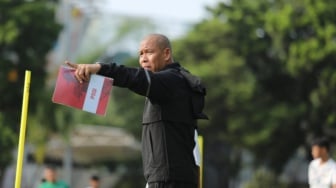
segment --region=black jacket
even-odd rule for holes
[[[205,118],[202,113],[205,91],[198,78],[191,75],[177,63],[168,64],[163,70],[155,73],[139,68],[130,68],[112,63],[113,64],[101,64],[102,67],[98,74],[114,78],[114,85],[128,88],[136,93],[147,97],[144,109],[142,122],[143,126],[142,133],[142,150],[144,173],[147,182],[168,181],[172,180],[197,183],[198,179],[198,168],[195,163],[193,151],[195,145],[194,136],[194,132],[197,126],[196,119]]]

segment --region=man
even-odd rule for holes
[[[57,180],[57,176],[55,167],[51,166],[47,166],[44,171],[44,175],[43,182],[40,184],[38,188],[69,188],[69,187],[65,182]]]
[[[142,151],[144,174],[146,180],[149,188],[196,188],[198,181],[198,167],[195,162],[193,151],[195,144],[194,136],[197,125],[197,119],[208,119],[202,112],[204,104],[205,89],[201,84],[199,79],[189,73],[181,67],[179,63],[173,61],[171,44],[166,36],[159,34],[151,34],[141,42],[139,52],[139,61],[141,68],[132,68],[118,65],[114,63],[108,64],[101,63],[93,64],[74,64],[65,62],[70,66],[76,69],[75,76],[81,83],[89,80],[91,74],[98,74],[110,77],[114,79],[114,85],[127,88],[138,94],[146,97],[142,123]]]
[[[311,149],[312,149],[312,155],[313,159],[310,163],[309,165],[308,176],[310,188],[336,188],[336,164],[334,160],[330,158],[329,153],[330,149],[330,145],[329,141],[325,138],[320,138],[313,141]]]
[[[100,178],[96,175],[92,175],[94,176],[91,176],[89,184],[91,185],[87,188],[99,188],[100,186]]]

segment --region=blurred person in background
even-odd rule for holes
[[[199,170],[193,152],[196,144],[197,124],[197,119],[207,119],[207,116],[203,113],[205,89],[199,78],[191,74],[178,63],[173,60],[172,49],[169,39],[165,36],[160,34],[151,34],[144,38],[140,44],[139,53],[139,60],[140,68],[134,68],[128,67],[114,63],[76,64],[69,62],[65,62],[71,67],[75,69],[75,76],[80,83],[89,81],[91,74],[97,74],[113,78],[113,84],[119,87],[127,88],[136,93],[145,97],[145,105],[143,113],[142,126],[142,153],[144,174],[148,188],[196,188],[199,180]]]
[[[92,176],[91,177],[89,183],[90,186],[86,188],[99,188],[100,186],[100,180],[99,176],[95,175],[94,175]]]
[[[313,141],[311,147],[311,152],[313,159],[310,163],[309,166],[308,173],[309,187],[312,188],[336,188],[336,164],[334,160],[330,157],[330,143],[328,139],[324,137],[320,138],[318,138]]]
[[[44,171],[44,176],[41,183],[38,187],[39,188],[69,188],[69,186],[64,182],[57,179],[57,174],[56,169],[55,167],[50,165],[51,166],[46,166],[45,170]]]

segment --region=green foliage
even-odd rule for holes
[[[52,2],[47,0],[31,1],[21,1],[0,1],[0,91],[1,95],[0,102],[0,146],[1,150],[0,165],[0,172],[9,164],[12,151],[19,136],[19,120],[21,109],[21,103],[25,71],[29,69],[32,73],[30,87],[29,110],[29,116],[28,121],[33,123],[34,124],[40,122],[33,118],[31,122],[29,120],[36,111],[39,111],[38,103],[42,103],[44,96],[44,86],[46,61],[45,56],[52,47],[60,30],[60,26],[54,22],[54,6]],[[43,136],[35,134],[34,138],[43,138]],[[46,120],[47,114],[42,115]],[[49,125],[44,121],[44,126]],[[44,112],[48,112],[47,108]],[[2,179],[0,173],[0,180]]]
[[[335,72],[336,68],[334,60],[336,56],[335,27],[336,14],[334,10],[336,3],[328,0],[316,1],[303,0],[293,1],[284,0],[278,1],[258,0],[254,1],[244,0],[233,0],[228,3],[220,3],[209,10],[212,16],[196,25],[185,37],[174,43],[175,58],[197,75],[201,76],[208,89],[206,111],[212,119],[207,123],[201,123],[201,132],[205,135],[205,139],[209,144],[205,152],[211,153],[211,144],[218,140],[249,149],[255,154],[257,163],[267,164],[279,174],[283,165],[298,147],[305,144],[310,135],[322,134],[326,128],[334,128],[336,119],[335,86],[336,79]]]
[[[60,27],[54,22],[54,13],[52,3],[46,1],[32,1],[28,3],[24,1],[0,1],[0,61],[1,65],[0,74],[0,92],[2,96],[0,100],[0,110],[4,115],[5,121],[14,127],[17,127],[21,103],[18,99],[22,98],[22,91],[24,75],[25,70],[31,70],[32,74],[30,90],[30,110],[34,110],[44,87],[45,73],[45,67],[46,63],[45,56],[52,46],[57,36]]]
[[[246,188],[270,188],[268,187],[277,188],[284,188],[288,187],[287,184],[284,183],[278,180],[276,174],[273,173],[265,169],[261,169],[263,168],[257,170],[252,178],[249,182],[245,183],[243,187]]]
[[[3,168],[5,168],[8,163],[11,159],[12,155],[12,148],[15,142],[15,137],[16,135],[14,133],[6,123],[4,120],[2,113],[0,113],[0,134],[1,132],[0,141],[0,151],[1,155],[0,160],[0,169],[5,169]],[[0,177],[2,176],[1,171],[1,170],[0,171]]]

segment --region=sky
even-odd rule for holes
[[[224,0],[139,0],[107,0],[108,3],[104,6],[105,11],[110,11],[114,13],[125,14],[129,15],[142,16],[158,19],[162,19],[166,18],[176,20],[174,21],[189,22],[196,22],[203,19],[206,15],[205,6],[210,6],[214,5],[218,2]]]

